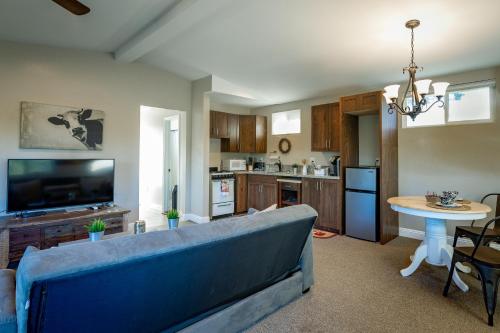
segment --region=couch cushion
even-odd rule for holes
[[[8,269],[2,269],[0,272],[0,332],[5,333],[15,333],[17,330],[16,316],[15,297],[15,271]]]
[[[79,332],[89,331],[154,332],[171,327],[182,328],[181,323],[204,314],[208,315],[285,278],[297,270],[303,248],[317,215],[309,206],[303,205],[265,213],[176,229],[110,239],[93,243],[82,243],[67,247],[53,248],[32,253],[24,257],[18,268],[18,294],[17,313],[20,332],[39,329],[36,318],[43,318],[43,331],[58,328]],[[31,296],[29,310],[25,308],[27,298]]]

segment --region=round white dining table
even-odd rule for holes
[[[393,210],[402,213],[425,218],[425,235],[424,239],[410,259],[412,260],[411,264],[400,271],[401,275],[406,277],[415,272],[425,258],[427,263],[437,266],[447,266],[449,271],[451,265],[451,261],[453,254],[453,247],[447,242],[446,223],[449,220],[472,220],[484,219],[491,210],[489,206],[480,203],[474,202],[467,204],[471,209],[467,211],[439,209],[427,206],[427,202],[425,196],[406,196],[402,197],[394,197],[387,199]],[[460,278],[456,271],[453,273],[453,280],[458,287],[464,292],[468,291],[468,287]],[[458,263],[455,268],[470,274],[470,268]]]

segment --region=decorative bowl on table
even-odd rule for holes
[[[457,191],[443,191],[441,196],[439,197],[440,199],[440,203],[444,206],[453,206],[453,204],[454,204],[459,192]]]
[[[434,192],[427,192],[427,194],[425,196],[427,202],[430,203],[435,203],[440,201],[440,196],[438,195]]]

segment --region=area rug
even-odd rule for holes
[[[317,229],[313,229],[313,237],[318,238],[324,239],[331,238],[337,235],[336,233],[329,232]]]

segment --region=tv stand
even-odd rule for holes
[[[17,214],[16,213],[16,217],[25,218],[29,218],[41,216],[47,215],[47,212],[45,211],[27,211],[25,212],[21,212]]]
[[[127,223],[126,215],[131,211],[118,207],[103,209],[68,212],[64,211],[52,211],[44,212],[46,215],[31,215],[31,213],[41,213],[39,212],[25,212],[30,214],[29,217],[18,217],[10,216],[0,217],[0,267],[5,268],[9,262],[18,262],[26,249],[29,245],[44,249],[56,246],[60,243],[88,238],[88,233],[85,227],[91,223],[93,219],[100,218],[106,223],[106,234],[111,234],[125,231]]]

